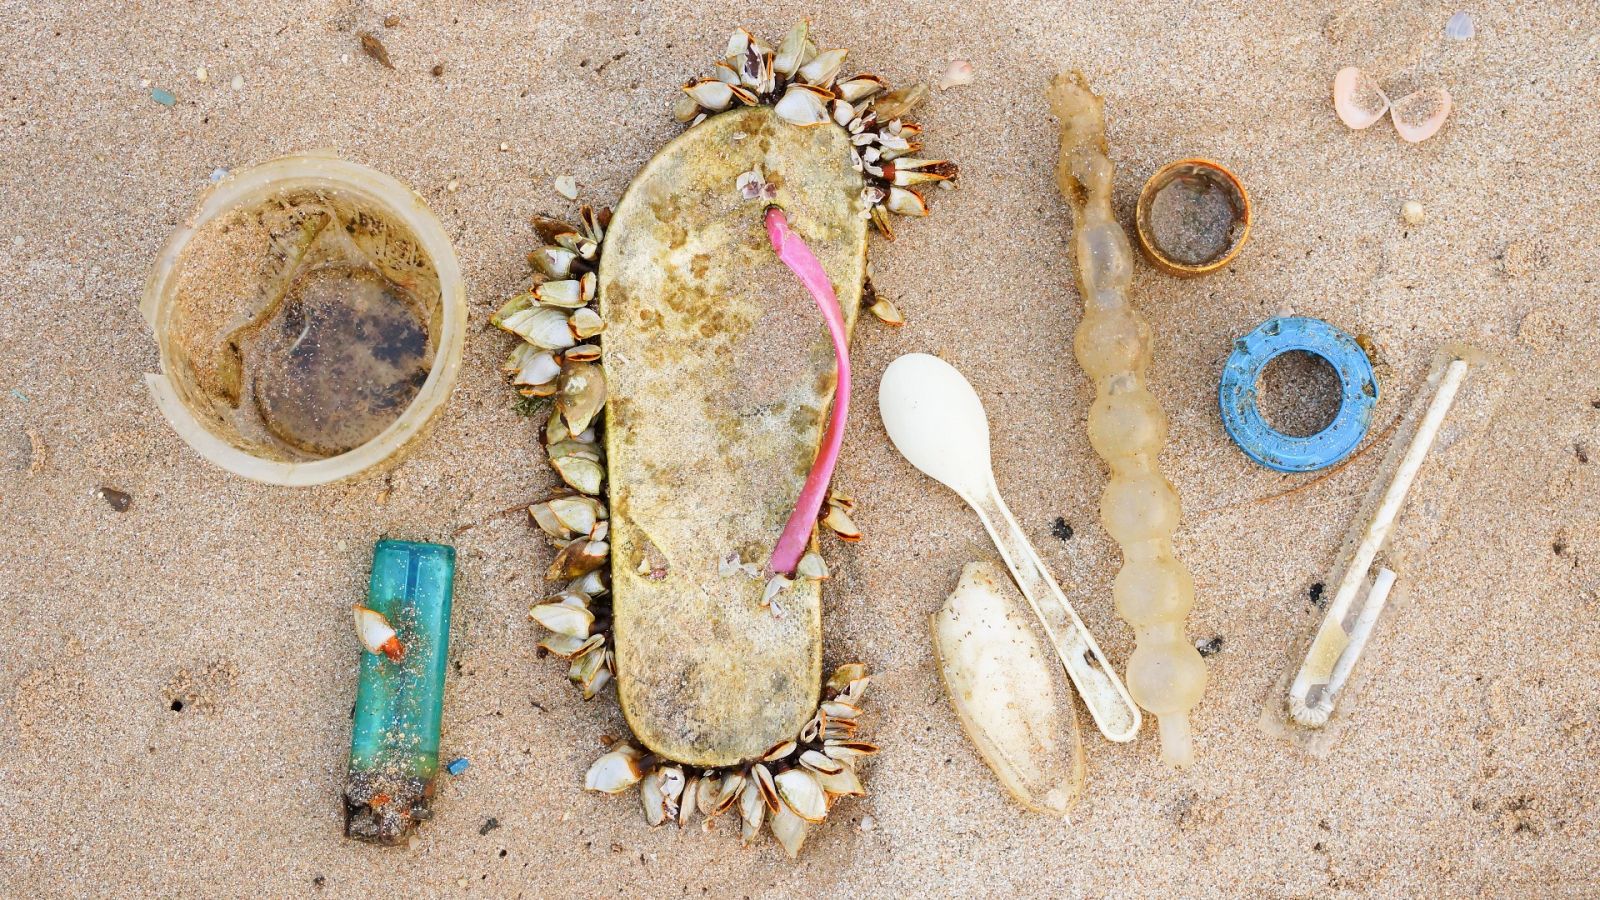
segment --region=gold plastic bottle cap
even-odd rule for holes
[[[1249,196],[1240,180],[1227,168],[1211,160],[1194,158],[1176,161],[1160,168],[1144,185],[1137,204],[1136,229],[1140,249],[1151,264],[1170,275],[1187,278],[1212,273],[1231,262],[1247,240],[1251,223]]]

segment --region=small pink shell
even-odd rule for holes
[[[1381,119],[1390,108],[1390,102],[1375,80],[1356,67],[1345,67],[1336,74],[1333,89],[1333,99],[1336,112],[1342,122],[1352,129],[1365,129]]]
[[[1452,99],[1447,89],[1437,87],[1420,90],[1396,101],[1391,105],[1390,112],[1397,131],[1404,140],[1414,143],[1425,140],[1438,132],[1450,114],[1452,107]]]

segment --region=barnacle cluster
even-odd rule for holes
[[[704,817],[703,829],[710,830],[716,817],[736,807],[744,844],[754,842],[765,824],[791,857],[797,855],[812,825],[823,821],[838,799],[866,794],[856,770],[857,760],[878,752],[876,745],[855,739],[862,696],[871,679],[863,665],[856,663],[839,667],[824,686],[824,700],[798,736],[768,749],[760,758],[736,767],[701,769],[683,766],[628,743],[620,744],[593,763],[585,778],[586,789],[615,794],[637,785],[646,820],[652,827],[675,821],[681,828],[698,810]]]
[[[1089,442],[1110,468],[1110,478],[1101,499],[1100,514],[1104,526],[1121,547],[1125,562],[1114,583],[1114,598],[1119,614],[1136,629],[1136,647],[1127,664],[1127,686],[1136,703],[1159,717],[1163,757],[1171,765],[1186,766],[1193,760],[1187,711],[1198,702],[1206,682],[1205,662],[1184,636],[1185,619],[1194,602],[1194,585],[1188,569],[1176,557],[1171,540],[1182,511],[1177,493],[1161,472],[1158,458],[1167,437],[1167,418],[1145,383],[1152,352],[1149,325],[1128,300],[1134,258],[1129,240],[1111,211],[1113,165],[1106,150],[1102,102],[1078,72],[1057,77],[1049,93],[1052,107],[1062,126],[1058,184],[1072,207],[1077,275],[1085,311],[1074,340],[1077,360],[1096,385],[1096,397],[1088,416]]]
[[[688,124],[736,105],[771,105],[779,119],[806,128],[831,122],[851,133],[853,167],[864,175],[862,215],[870,217],[877,230],[892,240],[894,235],[887,212],[916,217],[928,215],[926,200],[911,186],[930,183],[949,184],[959,173],[952,161],[916,158],[922,127],[901,118],[927,97],[927,86],[921,82],[893,91],[879,75],[860,74],[840,79],[848,49],[821,50],[810,40],[807,22],[792,28],[776,48],[740,28],[732,34],[724,58],[715,63],[712,76],[689,81],[674,108],[675,117]]]
[[[553,633],[539,644],[543,650],[570,660],[569,677],[589,700],[615,675],[615,658],[607,643],[609,630],[608,577],[604,567],[609,557],[607,508],[599,497],[606,476],[599,430],[607,391],[598,338],[605,325],[592,305],[596,292],[596,267],[610,211],[583,206],[578,227],[544,217],[534,217],[534,228],[545,244],[528,255],[535,281],[529,289],[512,297],[490,318],[493,324],[522,338],[502,367],[523,396],[553,398],[553,409],[543,431],[549,463],[570,490],[529,507],[530,517],[560,548],[548,571],[546,579],[563,584],[563,589],[530,609],[530,616]]]

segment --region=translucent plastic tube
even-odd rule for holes
[[[1133,249],[1111,210],[1112,164],[1106,152],[1103,105],[1078,72],[1057,77],[1050,91],[1051,105],[1061,124],[1061,152],[1057,182],[1072,208],[1078,284],[1085,310],[1075,338],[1076,359],[1095,384],[1096,396],[1088,417],[1089,442],[1110,468],[1110,479],[1101,498],[1100,515],[1106,529],[1121,547],[1124,562],[1113,587],[1117,611],[1136,630],[1136,647],[1128,662],[1126,684],[1136,703],[1159,718],[1163,760],[1179,768],[1193,763],[1188,712],[1199,700],[1206,683],[1205,664],[1184,633],[1185,618],[1194,601],[1193,579],[1175,555],[1171,539],[1181,516],[1180,499],[1159,468],[1158,458],[1167,438],[1167,418],[1145,383],[1152,350],[1148,325],[1128,300],[1133,264]]]

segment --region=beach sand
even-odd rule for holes
[[[0,39],[0,267],[9,282],[0,406],[0,890],[6,896],[1250,896],[1595,896],[1600,884],[1600,292],[1594,229],[1600,218],[1600,15],[1590,3],[1475,4],[1476,39],[1446,46],[1447,3],[1356,2],[1341,16],[1316,3],[979,3],[965,4],[700,3],[474,4],[7,4]],[[825,597],[826,661],[870,664],[865,734],[886,749],[864,769],[871,797],[843,803],[793,863],[769,840],[742,850],[730,827],[647,830],[635,801],[583,793],[584,769],[624,727],[611,695],[584,704],[525,616],[551,552],[518,509],[552,487],[532,421],[516,416],[496,367],[510,345],[485,319],[524,280],[530,213],[575,214],[551,179],[575,175],[584,199],[609,204],[677,126],[665,108],[684,79],[706,71],[736,24],[774,39],[805,15],[822,43],[852,47],[849,64],[900,82],[938,78],[952,58],[971,60],[977,80],[934,96],[920,111],[928,154],[961,162],[961,190],[932,195],[933,215],[873,244],[875,282],[908,316],[897,331],[864,320],[854,344],[859,393],[836,483],[859,500],[860,544],[824,543],[836,576]],[[1119,553],[1095,519],[1104,472],[1083,435],[1090,388],[1069,351],[1078,312],[1044,85],[1065,67],[1082,68],[1105,99],[1123,221],[1144,178],[1166,161],[1197,154],[1226,162],[1251,190],[1257,218],[1249,246],[1224,273],[1182,282],[1139,266],[1133,296],[1157,335],[1152,387],[1173,420],[1164,465],[1186,504],[1178,545],[1199,586],[1189,637],[1223,640],[1194,721],[1198,765],[1176,773],[1158,763],[1152,725],[1129,747],[1086,732],[1087,792],[1067,824],[1013,807],[961,734],[933,670],[927,624],[967,561],[992,554],[971,513],[892,450],[875,413],[877,377],[897,354],[936,351],[967,373],[988,405],[999,486],[1113,662],[1125,663],[1133,641],[1109,600]],[[167,427],[143,384],[158,355],[136,306],[153,257],[219,169],[329,147],[413,184],[444,222],[463,264],[473,321],[458,389],[432,436],[386,477],[294,491],[249,483],[206,464]],[[1250,463],[1221,431],[1214,390],[1232,339],[1285,308],[1370,336],[1384,362],[1380,425],[1411,405],[1437,348],[1463,339],[1492,356],[1493,413],[1459,437],[1471,447],[1425,477],[1400,527],[1402,596],[1384,617],[1332,753],[1312,756],[1257,727],[1261,707],[1317,613],[1310,600],[1387,451],[1387,439],[1329,477],[1279,475]],[[435,817],[411,850],[371,848],[342,838],[340,802],[358,657],[348,606],[364,595],[372,542],[382,535],[452,542],[460,551],[443,752],[472,766],[440,781]],[[1353,133],[1335,119],[1328,94],[1334,71],[1347,63],[1448,84],[1456,111],[1433,140],[1404,145],[1387,122]],[[380,33],[394,70],[361,54],[359,31]],[[1407,227],[1399,210],[1411,198],[1426,205],[1426,223]],[[105,485],[133,496],[122,513],[95,495]]]

